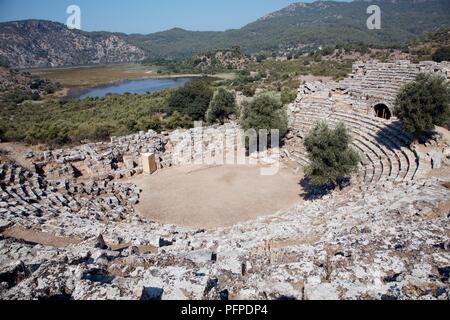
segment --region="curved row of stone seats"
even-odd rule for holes
[[[381,145],[376,142],[372,143],[380,138],[376,135],[384,134],[382,130],[378,132],[375,130],[366,134],[366,132],[360,130],[361,126],[359,123],[349,120],[350,114],[345,114],[342,118],[337,117],[337,121],[343,121],[354,131],[353,133],[357,135],[356,141],[358,141],[368,148],[364,151],[369,154],[375,154],[376,163],[380,162],[377,160],[380,158],[382,159],[378,166],[385,167],[391,167],[390,171],[392,171],[392,164],[388,165],[390,164],[383,162],[383,155],[389,159],[387,160],[391,163],[393,162],[391,158],[393,156],[392,151],[396,151],[402,143],[394,142],[393,146],[390,146],[387,150],[384,145]],[[407,158],[406,161],[402,165],[403,168],[407,168],[407,171],[409,171],[410,165],[413,162],[410,158],[414,157],[412,153],[409,149],[401,147],[403,148],[403,152]],[[336,118],[336,114],[333,113],[328,120],[333,120],[331,119]],[[406,175],[401,178],[409,179]],[[362,127],[367,131],[369,127]],[[361,149],[360,145],[356,146]],[[368,153],[367,149],[371,150]],[[358,138],[359,135],[362,138]],[[415,173],[412,170],[411,173]]]
[[[320,121],[325,120],[333,126],[339,122],[344,122],[351,131],[353,136],[353,144],[358,151],[363,155],[363,160],[361,164],[363,168],[359,174],[359,178],[367,184],[386,181],[391,181],[395,182],[412,180],[425,171],[425,169],[420,169],[420,159],[419,155],[408,147],[411,142],[411,137],[403,132],[399,123],[390,122],[356,113],[330,112],[321,112],[319,107],[310,108],[306,106],[292,113],[293,117],[291,124],[293,135],[301,139],[303,139],[316,123]],[[299,163],[303,165],[307,163],[307,158],[306,151],[302,148],[298,148],[299,143],[292,145],[296,142],[289,142],[288,147],[290,153]]]
[[[354,143],[360,143],[370,150],[369,154],[373,155],[376,163],[376,168],[381,167],[382,173],[378,176],[374,177],[376,181],[390,179],[394,180],[398,179],[402,180],[407,179],[407,175],[411,168],[409,159],[399,153],[395,152],[395,148],[389,142],[381,144],[376,141],[380,138],[375,134],[361,128],[360,125],[342,118],[337,117],[335,118],[330,118],[330,121],[340,122],[344,121],[348,128],[352,131],[354,138]]]
[[[358,120],[362,121],[369,126],[364,127],[366,130],[370,130],[370,134],[382,145],[380,146],[388,149],[391,153],[393,152],[401,161],[405,156],[407,162],[402,165],[403,168],[408,166],[407,174],[402,179],[410,180],[414,179],[418,169],[419,161],[419,156],[408,147],[412,142],[411,137],[402,131],[399,122],[389,123],[381,120],[371,119],[367,116],[361,115],[355,113],[351,114],[337,113],[332,114],[341,120],[349,122],[353,125],[358,125]]]
[[[368,125],[368,122],[365,118],[354,113],[350,114],[334,113],[332,116],[351,125],[354,129],[358,129],[360,125],[359,119],[363,119],[362,121],[367,124],[361,127],[369,136],[365,137],[368,139],[373,139],[379,148],[383,149],[383,151],[387,156],[391,156],[395,155],[398,159],[406,161],[402,163],[401,169],[407,167],[406,174],[401,178],[408,180],[412,180],[416,174],[418,163],[418,158],[416,154],[407,147],[411,142],[411,138],[398,128],[398,124],[391,126],[381,122],[376,123],[377,120],[373,120],[372,125]]]
[[[371,145],[367,140],[360,138],[354,138],[353,144],[363,157],[362,165],[364,174],[362,179],[365,183],[369,184],[380,179],[383,173],[386,164],[381,161],[379,156],[375,150],[375,146]],[[304,120],[296,123],[301,125],[304,131],[305,136],[313,127],[315,123],[322,120],[326,120],[330,125],[334,126],[335,122],[331,118],[315,117],[311,117],[311,116]],[[306,158],[306,153],[303,148],[304,155]]]
[[[386,65],[378,63],[372,65],[366,63],[364,73],[354,74],[353,76],[343,80],[337,86],[348,91],[346,92],[358,95],[370,96],[382,98],[386,100],[393,100],[401,87],[405,84],[415,79],[420,72],[420,69],[414,65],[400,65]]]
[[[301,104],[302,106],[306,106],[310,110],[319,110],[319,109],[323,111],[326,110],[331,110],[331,109],[333,105],[333,101],[328,97],[328,93],[326,96],[321,96],[317,94],[313,94],[311,95],[307,95],[297,100],[297,104]]]
[[[50,183],[37,173],[33,173],[11,162],[6,163],[0,163],[0,219],[8,221],[42,224],[51,218],[63,216],[69,219],[80,217],[102,221],[117,221],[126,219],[133,212],[132,205],[138,203],[141,190],[134,185],[122,184],[114,181],[88,182],[76,184],[76,181],[64,180]]]

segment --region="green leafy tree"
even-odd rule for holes
[[[256,92],[256,88],[255,86],[250,84],[245,84],[247,85],[241,85],[237,87],[237,90],[241,91],[244,95],[244,96],[248,97],[252,97],[254,96]]]
[[[287,104],[291,103],[295,101],[297,97],[297,92],[294,90],[290,91],[283,91],[281,94],[281,99],[283,104]]]
[[[166,128],[170,130],[184,128],[191,128],[193,124],[192,120],[189,116],[180,114],[179,112],[174,112],[171,116],[164,119],[165,127]]]
[[[260,130],[265,129],[270,133],[271,130],[279,129],[280,138],[284,137],[288,129],[288,120],[287,111],[280,99],[279,95],[272,93],[265,93],[255,97],[252,101],[245,103],[242,108],[240,122],[244,130],[255,129],[257,133]]]
[[[140,130],[153,130],[157,132],[161,132],[163,128],[163,124],[159,116],[154,115],[152,116],[148,116],[140,120],[138,125]]]
[[[209,123],[213,123],[218,121],[223,124],[226,119],[236,111],[236,106],[235,97],[233,93],[223,88],[219,88],[215,93],[211,101],[206,115],[206,119]]]
[[[209,85],[208,81],[205,79],[197,79],[189,82],[183,87],[178,89],[170,96],[168,104],[167,113],[171,116],[175,111],[188,116],[195,121],[198,120],[203,120],[213,95],[213,92]]]
[[[259,64],[260,63],[266,60],[267,58],[268,57],[264,54],[259,54],[257,55],[256,56],[256,60]]]
[[[332,183],[335,187],[340,186],[341,179],[347,177],[357,170],[358,164],[361,160],[359,155],[350,145],[351,141],[351,137],[347,129],[343,123],[339,123],[335,129],[330,129],[326,122],[322,122],[317,124],[305,139],[304,143],[307,151],[310,164],[305,168],[305,172],[311,183],[316,186],[320,186]]]
[[[10,64],[9,63],[8,59],[6,57],[2,56],[0,56],[0,67],[3,67],[8,68]]]
[[[419,74],[415,81],[407,84],[403,87],[398,95],[396,100],[394,113],[402,122],[404,130],[417,136],[426,131],[434,129],[434,125],[442,125],[449,121],[450,117],[449,99],[450,93],[450,89],[446,80],[440,76],[428,74]]]
[[[432,56],[433,61],[438,62],[446,61],[450,61],[450,46],[446,46],[448,47],[442,47],[436,50],[436,51]]]

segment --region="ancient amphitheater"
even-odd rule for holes
[[[430,63],[412,64],[406,61],[383,63],[375,62],[355,64],[353,74],[339,83],[307,83],[301,86],[296,102],[289,106],[290,130],[282,149],[283,167],[301,177],[302,166],[308,161],[301,141],[315,122],[325,119],[331,124],[342,121],[352,130],[354,147],[364,156],[358,174],[352,178],[352,185],[343,191],[301,201],[287,209],[227,227],[206,230],[159,223],[142,217],[136,208],[146,195],[132,180],[143,175],[142,154],[154,154],[159,172],[183,166],[184,161],[174,151],[180,143],[192,145],[192,137],[199,134],[210,136],[225,132],[238,132],[236,124],[209,128],[200,133],[195,129],[162,135],[151,132],[112,138],[110,143],[89,144],[69,149],[27,153],[25,159],[0,164],[0,198],[0,298],[6,299],[343,299],[450,299],[450,191],[443,185],[450,180],[448,131],[443,129],[424,144],[415,146],[392,114],[393,101],[401,85],[413,79],[419,72],[436,72],[450,78],[450,65]],[[236,140],[228,142],[235,149]]]

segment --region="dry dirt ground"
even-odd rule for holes
[[[136,208],[144,217],[161,223],[203,229],[212,229],[232,226],[238,223],[254,219],[260,216],[269,215],[289,208],[303,200],[301,196],[302,191],[299,185],[301,175],[295,175],[290,169],[281,169],[277,175],[271,176],[261,176],[259,166],[217,166],[213,167],[168,168],[151,176],[142,175],[131,181],[137,185],[143,190],[140,202]]]
[[[6,238],[10,238],[26,242],[26,243],[35,244],[57,248],[64,248],[73,245],[77,245],[81,243],[83,239],[75,237],[57,236],[53,234],[36,230],[28,229],[16,226],[12,226],[0,231],[0,235]],[[155,247],[150,245],[143,245],[138,247],[140,253],[155,253],[159,250]],[[126,249],[132,245],[131,243],[114,244],[110,243],[106,243],[113,251]]]
[[[82,240],[77,238],[71,237],[62,237],[56,236],[52,234],[41,232],[34,230],[29,230],[24,228],[18,227],[12,227],[7,229],[0,234],[7,238],[12,238],[25,241],[31,243],[40,244],[46,246],[50,246],[58,248],[62,248],[71,245],[76,245],[82,242]]]
[[[44,146],[26,146],[25,144],[17,143],[0,143],[0,161],[15,161],[16,163],[29,170],[31,170],[32,165],[31,162],[26,159],[26,154],[30,151],[37,151],[45,149]]]

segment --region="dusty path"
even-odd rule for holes
[[[18,227],[11,227],[0,233],[7,238],[12,238],[25,241],[31,243],[60,248],[66,247],[72,245],[76,245],[82,242],[82,240],[78,238],[74,237],[65,237],[55,236],[55,235],[34,230],[29,230],[24,228]]]
[[[13,161],[25,168],[31,171],[32,167],[32,163],[26,159],[26,154],[30,151],[37,151],[42,146],[28,146],[22,143],[0,143],[0,161]]]
[[[174,168],[165,170],[153,176],[140,176],[132,181],[142,189],[141,200],[136,209],[145,217],[161,223],[172,224],[189,227],[209,229],[232,226],[238,223],[254,219],[259,216],[269,215],[288,208],[303,200],[300,196],[301,191],[299,183],[301,177],[293,174],[292,170],[284,169],[274,176],[261,176],[259,167],[245,166],[219,166],[221,167]]]
[[[13,226],[0,231],[0,235],[6,238],[11,238],[17,240],[25,241],[30,244],[41,245],[56,248],[64,248],[73,245],[78,245],[84,241],[78,237],[63,237],[41,231],[23,228],[18,226]],[[147,253],[157,253],[159,248],[149,245],[142,245],[137,247],[140,253],[144,254]],[[126,249],[133,245],[130,243],[114,244],[106,242],[112,251],[118,251]]]

